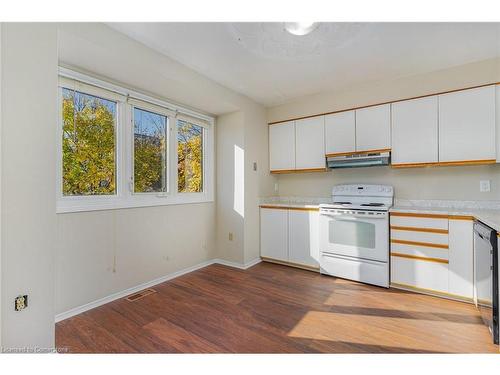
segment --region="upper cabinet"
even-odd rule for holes
[[[356,134],[355,111],[347,111],[324,116],[325,132],[325,147],[326,155],[331,155],[349,153],[356,151]]]
[[[389,150],[391,142],[391,131],[390,104],[336,113],[325,116],[325,141],[326,155],[332,156],[359,152],[379,150]]]
[[[295,126],[295,132],[296,136],[295,140],[296,144],[296,170],[313,169],[325,169],[325,139],[324,116],[319,116],[296,121]]]
[[[356,110],[356,152],[377,150],[379,151],[386,150],[388,151],[391,147],[391,111],[390,104],[386,104],[382,105],[374,106]]]
[[[495,85],[439,95],[439,162],[484,161],[496,161],[495,116]]]
[[[500,85],[491,85],[439,94],[328,114],[298,120],[272,124],[269,128],[270,168],[273,173],[326,170],[325,157],[348,155],[358,153],[392,151],[391,160],[393,167],[414,167],[432,165],[448,165],[487,164],[500,162]]]
[[[269,127],[269,148],[270,170],[273,171],[282,171],[295,169],[295,122],[292,121],[276,124]]]
[[[438,162],[438,96],[432,96],[423,98],[399,102],[392,104],[392,165],[403,165],[421,163],[434,163]]]

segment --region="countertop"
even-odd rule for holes
[[[453,216],[471,216],[489,226],[500,233],[500,201],[474,201],[440,200],[417,200],[395,199],[394,205],[389,212],[409,212],[429,214],[441,214]],[[319,197],[268,197],[260,199],[260,206],[268,205],[273,206],[295,208],[318,208],[320,204],[331,202],[331,198]]]

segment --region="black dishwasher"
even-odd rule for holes
[[[499,339],[498,314],[498,257],[497,232],[479,221],[474,223],[474,301],[480,312],[484,323],[489,327],[494,343],[498,345]]]

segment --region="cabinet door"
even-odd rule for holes
[[[478,160],[496,160],[495,139],[495,86],[486,87],[439,95],[439,162]]]
[[[324,122],[324,116],[320,116],[318,117],[310,118],[296,121],[295,125],[296,137],[296,169],[305,169],[326,168],[325,153]]]
[[[356,151],[380,150],[385,149],[391,149],[390,103],[384,105],[370,107],[356,110]]]
[[[334,154],[354,152],[356,150],[355,145],[355,136],[356,132],[355,121],[355,111],[348,111],[324,116],[325,126],[325,142],[326,154]]]
[[[496,125],[495,129],[496,137],[496,157],[497,163],[500,163],[500,85],[496,85],[496,106],[495,110],[496,118]]]
[[[432,96],[424,98],[399,102],[392,104],[392,164],[427,163],[438,162],[438,96]]]
[[[289,210],[289,229],[288,233],[289,243],[289,261],[298,264],[314,267],[318,267],[319,257],[319,211],[309,211]]]
[[[293,121],[271,125],[269,127],[269,147],[270,169],[271,171],[276,170],[288,170],[295,169],[295,122]]]
[[[436,262],[395,256],[391,256],[391,283],[399,284],[403,286],[410,286],[426,290],[430,292],[437,292],[448,293],[448,264],[440,262]]]
[[[450,219],[449,224],[449,293],[468,298],[473,298],[473,221],[463,220],[454,220]]]
[[[278,260],[288,261],[288,209],[271,209],[261,208],[260,213],[261,250],[261,256]]]

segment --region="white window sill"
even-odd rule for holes
[[[154,195],[136,196],[124,198],[114,197],[85,197],[65,198],[59,199],[56,205],[56,214],[83,212],[110,210],[121,209],[160,206],[205,203],[209,203],[215,200],[207,194],[203,193],[184,193],[170,196],[158,196]]]

